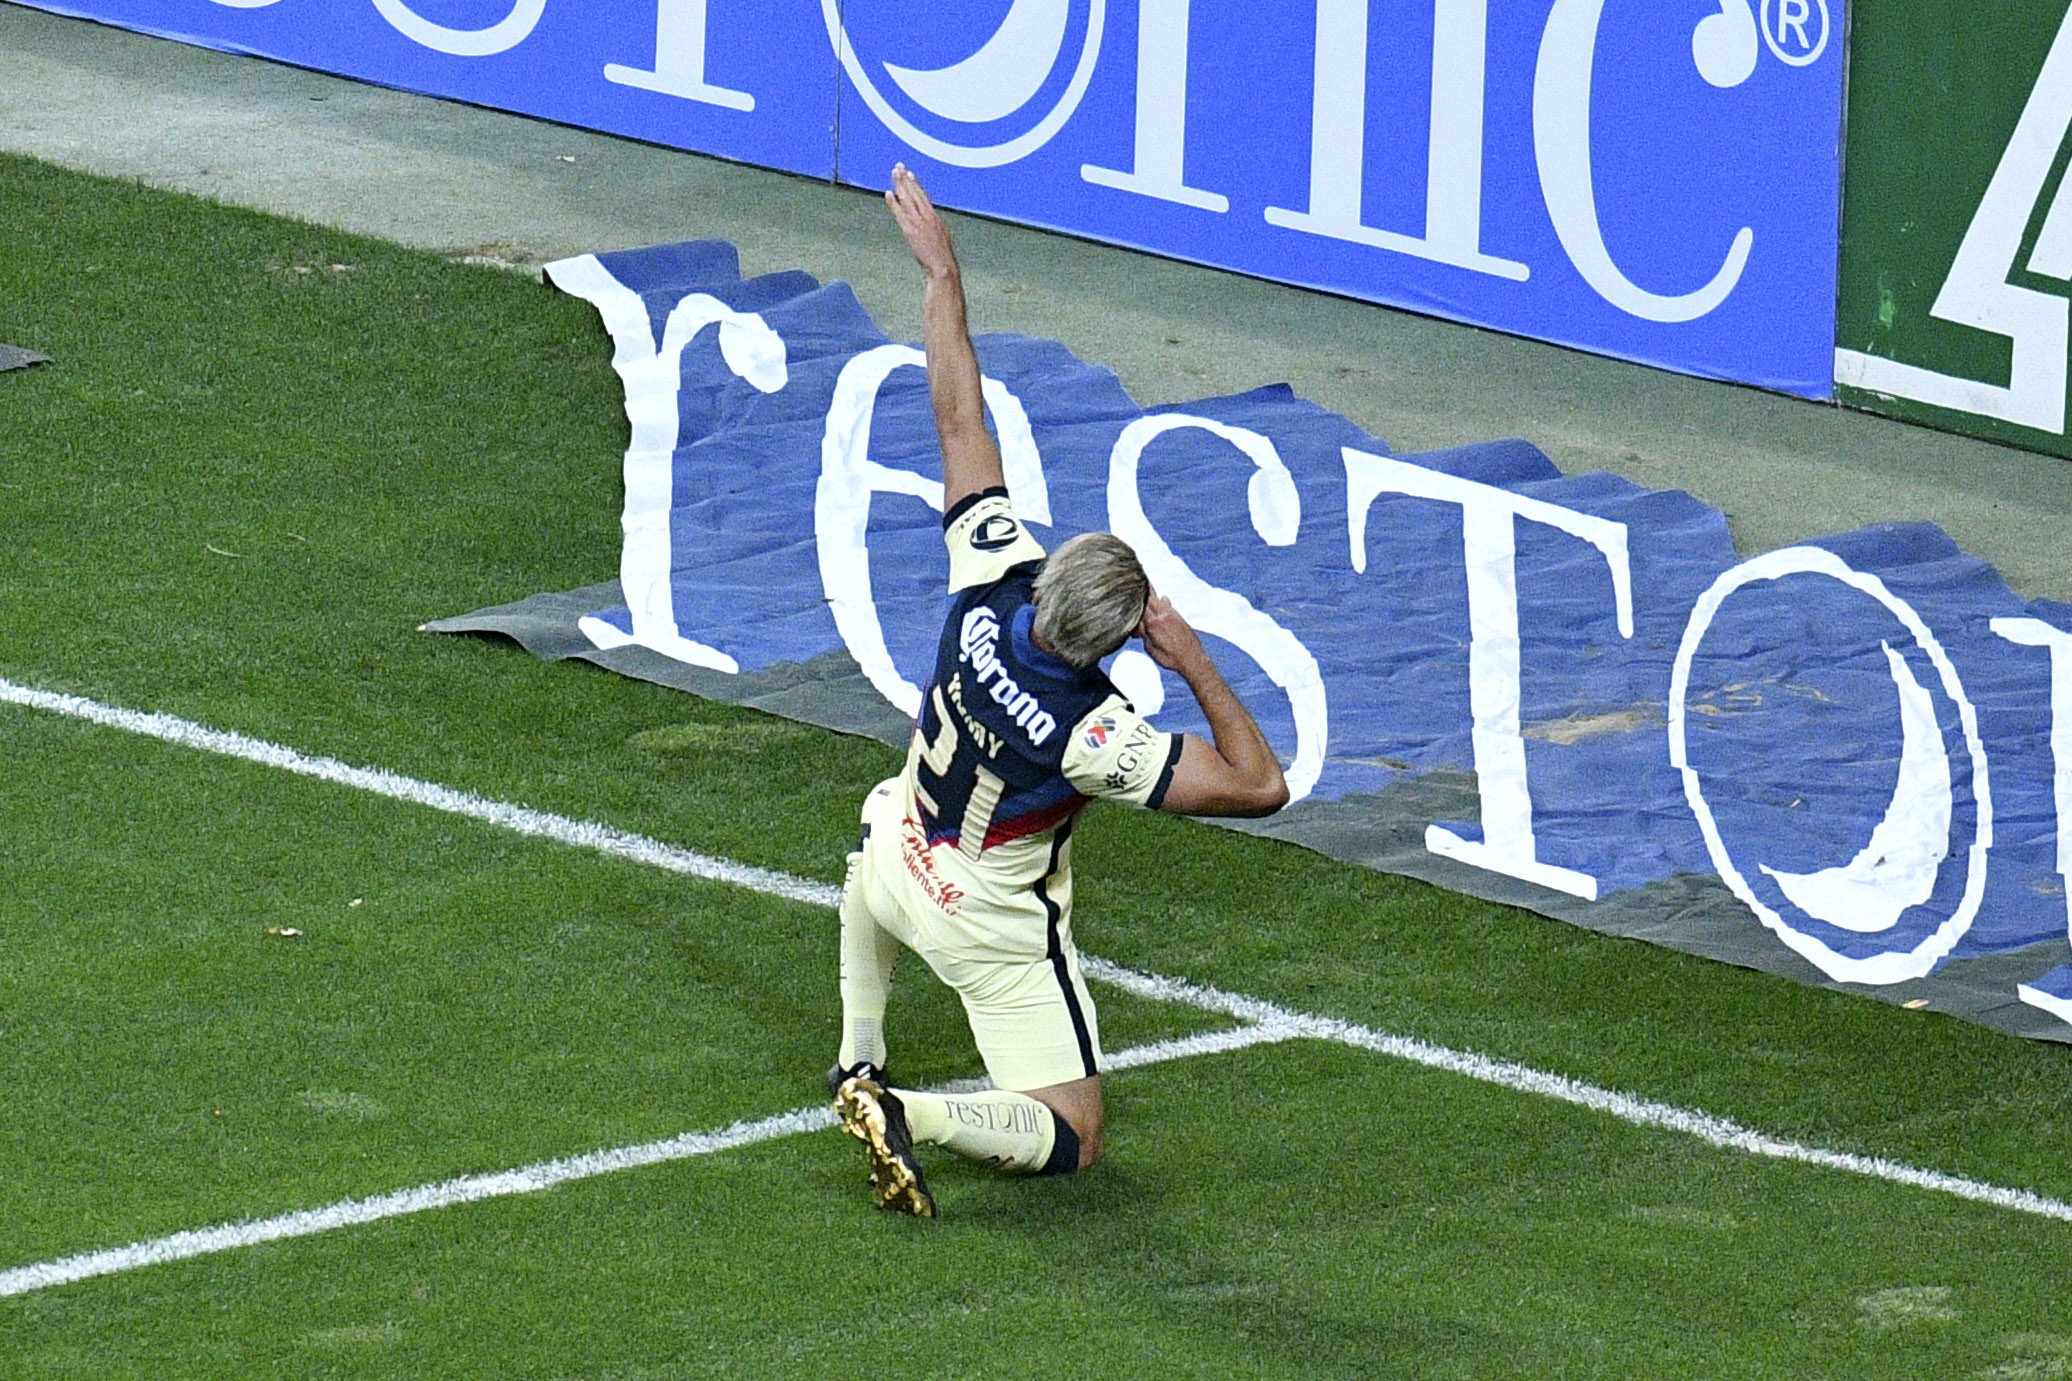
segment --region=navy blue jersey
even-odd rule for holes
[[[1075,668],[1035,644],[1033,587],[1043,551],[1014,518],[1003,489],[968,497],[944,518],[951,559],[952,602],[922,705],[906,775],[913,817],[928,850],[951,849],[968,864],[982,863],[990,850],[1047,836],[1097,795],[1157,807],[1179,753],[1179,738],[1158,731],[1136,714],[1099,667]],[[999,859],[1009,873],[1024,873],[1023,849],[1012,849],[1015,860]]]

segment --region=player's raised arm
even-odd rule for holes
[[[1229,688],[1195,632],[1164,597],[1152,595],[1139,630],[1145,651],[1161,666],[1178,673],[1188,684],[1210,725],[1214,745],[1192,736],[1185,737],[1171,781],[1157,808],[1171,813],[1204,816],[1264,816],[1287,804],[1289,793],[1279,761],[1249,711]]]
[[[985,426],[981,373],[969,334],[960,271],[948,229],[916,178],[902,163],[895,166],[886,201],[926,279],[924,306],[925,340],[931,398],[944,460],[944,511],[953,510],[961,499],[1005,484],[998,445]]]

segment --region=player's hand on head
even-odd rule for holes
[[[1179,671],[1184,663],[1205,655],[1197,634],[1166,598],[1154,593],[1147,602],[1137,633],[1147,654],[1162,668]]]
[[[957,273],[958,267],[949,231],[916,177],[901,163],[894,166],[891,186],[885,194],[886,202],[916,260],[930,277],[947,277]]]

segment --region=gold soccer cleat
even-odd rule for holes
[[[845,1130],[865,1144],[871,1168],[870,1179],[880,1209],[934,1218],[936,1210],[917,1159],[903,1106],[895,1094],[869,1078],[858,1076],[843,1080],[836,1093],[835,1107]]]

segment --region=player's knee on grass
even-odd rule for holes
[[[1086,1135],[1080,1135],[1075,1129],[1073,1137],[1076,1151],[1076,1163],[1069,1169],[1061,1170],[1054,1173],[1073,1173],[1078,1170],[1089,1168],[1101,1159],[1104,1148],[1102,1136],[1103,1128],[1097,1116]],[[1056,1119],[1061,1128],[1071,1128],[1067,1118],[1060,1116]]]
[[[1084,1153],[1081,1139],[1067,1119],[1053,1112],[1054,1138],[1049,1156],[1039,1173],[1045,1176],[1055,1176],[1073,1174],[1090,1162],[1082,1159]]]
[[[1077,1160],[1068,1168],[1052,1171],[1047,1166],[1045,1173],[1067,1173],[1090,1167],[1100,1159],[1103,1152],[1104,1102],[1100,1079],[1097,1075],[1089,1078],[1031,1091],[1029,1096],[1042,1102],[1050,1109],[1060,1129],[1068,1129],[1077,1147]]]
[[[1070,1116],[1053,1106],[1053,1116],[1057,1129],[1056,1144],[1053,1149],[1052,1164],[1045,1165],[1044,1174],[1070,1174],[1089,1168],[1099,1161],[1103,1153],[1103,1122],[1098,1105],[1090,1113],[1084,1108],[1075,1108]],[[1064,1145],[1070,1141],[1070,1159],[1066,1161]]]

